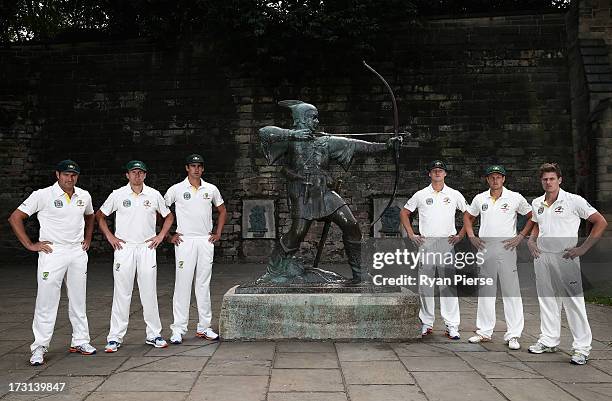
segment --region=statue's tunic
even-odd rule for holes
[[[287,178],[287,184],[288,200],[291,217],[309,220],[322,219],[332,214],[347,203],[335,192],[329,188],[333,186],[333,180],[327,169],[331,160],[336,160],[346,171],[350,167],[355,151],[365,142],[342,137],[320,136],[313,139],[304,139],[298,140],[290,138],[290,130],[268,126],[259,130],[264,153],[269,164],[282,164]]]

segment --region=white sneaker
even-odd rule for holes
[[[91,355],[96,354],[96,348],[95,348],[90,344],[88,343],[77,346],[72,346],[69,348],[69,352],[72,353],[79,353],[83,355]]]
[[[490,342],[491,340],[491,338],[478,334],[476,334],[476,335],[469,338],[467,342],[475,344],[485,342]]]
[[[108,353],[112,353],[117,352],[118,348],[122,347],[121,346],[121,343],[116,341],[109,341],[105,347],[105,352]]]
[[[458,330],[458,327],[454,326],[448,326],[447,324],[445,333],[447,337],[453,340],[459,340],[460,338],[460,334]]]
[[[156,348],[164,348],[168,346],[167,342],[160,336],[153,339],[146,339],[145,343],[153,346]]]
[[[201,332],[199,331],[196,332],[196,336],[202,338],[209,340],[216,340],[219,338],[218,334],[213,331],[210,327]]]
[[[578,352],[574,352],[571,358],[570,363],[576,365],[583,365],[587,364],[588,358],[588,357],[583,354]]]
[[[44,362],[44,355],[47,351],[47,348],[43,346],[38,346],[32,353],[30,360],[30,364],[33,366],[39,366],[43,364]]]
[[[421,331],[421,336],[424,337],[433,333],[433,327],[427,324],[422,324]]]
[[[546,346],[538,341],[538,342],[532,345],[528,348],[528,352],[531,353],[537,354],[548,353],[553,353],[557,351],[557,347],[550,347]]]
[[[170,343],[173,344],[181,344],[182,342],[182,335],[179,333],[173,333],[170,339]]]
[[[507,342],[509,349],[513,350],[517,350],[520,349],[520,344],[518,340],[518,338],[514,337]]]

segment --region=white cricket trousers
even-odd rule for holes
[[[424,275],[430,278],[435,278],[436,269],[440,278],[448,277],[452,278],[456,272],[454,265],[447,265],[440,263],[449,252],[454,254],[454,249],[448,242],[448,238],[426,239],[425,243],[420,249],[424,254],[425,261],[419,266],[419,275]],[[442,318],[447,326],[458,327],[460,323],[460,313],[459,304],[455,286],[438,286],[440,295],[440,310]],[[434,287],[426,285],[419,285],[419,292],[421,304],[419,315],[421,322],[432,327],[435,319],[435,308]]]
[[[108,333],[107,340],[122,343],[128,327],[130,308],[135,274],[137,278],[139,293],[143,311],[143,315],[146,325],[146,339],[153,339],[160,336],[162,328],[159,315],[156,285],[157,271],[156,250],[148,248],[148,244],[122,244],[123,248],[114,252],[113,276],[114,280],[114,291],[109,335]]]
[[[485,239],[487,252],[483,252],[484,256],[484,262],[480,267],[479,277],[493,279],[493,285],[480,288],[478,301],[476,325],[477,327],[476,334],[491,338],[493,334],[496,321],[496,302],[497,282],[499,282],[503,303],[504,313],[507,329],[504,335],[504,341],[508,341],[512,338],[520,338],[524,327],[524,315],[518,275],[516,250],[506,250],[498,239]]]
[[[175,249],[176,269],[175,286],[173,298],[173,308],[174,322],[171,326],[173,333],[186,334],[187,330],[191,298],[191,291],[193,279],[195,273],[195,292],[198,309],[199,320],[196,331],[201,332],[210,327],[212,316],[212,312],[210,296],[210,284],[214,252],[214,244],[208,241],[209,236],[203,237],[182,237],[183,241]]]
[[[61,293],[61,288],[64,277],[69,303],[69,318],[73,329],[71,347],[89,343],[90,339],[86,311],[86,292],[88,255],[82,248],[82,244],[66,245],[58,245],[52,244],[53,253],[39,252],[37,275],[38,286],[34,317],[32,326],[34,341],[31,345],[32,352],[39,346],[49,347],[55,324]]]
[[[582,291],[582,284],[579,258],[571,259],[562,258],[563,253],[542,253],[534,261],[536,284],[540,309],[541,327],[541,333],[538,341],[549,347],[558,346],[560,342],[561,320],[561,309],[564,308],[569,327],[573,337],[572,349],[588,357],[591,349],[592,336],[587,317],[584,299]]]

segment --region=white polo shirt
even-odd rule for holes
[[[40,225],[39,241],[48,241],[60,245],[69,245],[80,244],[84,239],[84,216],[93,214],[92,200],[90,194],[85,190],[75,187],[72,199],[67,196],[57,182],[51,186],[33,192],[17,209],[30,216],[37,212]]]
[[[468,213],[473,216],[481,216],[479,232],[480,237],[507,239],[516,236],[517,214],[526,215],[532,210],[531,206],[521,194],[507,189],[503,187],[501,195],[498,199],[493,199],[489,190],[478,194],[474,198],[471,204],[467,209]]]
[[[455,224],[455,216],[456,210],[466,211],[466,203],[465,199],[461,193],[445,185],[441,191],[435,191],[431,184],[429,186],[416,192],[407,202],[403,207],[413,212],[418,208],[419,228],[420,234],[426,237],[446,237],[457,234]]]
[[[560,189],[557,199],[551,206],[545,203],[545,194],[533,200],[532,205],[532,221],[537,222],[539,227],[538,248],[544,252],[562,252],[567,248],[575,247],[577,242],[580,219],[587,219],[592,215],[597,212],[584,198],[578,195],[570,193]]]
[[[143,191],[139,194],[134,193],[129,183],[125,186],[114,190],[105,201],[100,210],[104,215],[109,216],[116,211],[115,226],[115,236],[129,244],[143,244],[147,240],[156,235],[156,213],[160,213],[165,218],[170,212],[166,205],[160,193],[156,190],[143,184]]]
[[[207,236],[211,233],[213,228],[212,217],[212,206],[217,207],[224,203],[220,193],[216,186],[201,179],[199,188],[196,188],[190,184],[188,178],[169,188],[164,197],[165,202],[168,207],[175,203],[175,208],[177,219],[177,232],[187,237],[196,237]]]

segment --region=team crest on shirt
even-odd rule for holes
[[[559,206],[554,209],[554,212],[558,214],[562,214],[564,212],[564,208],[561,206]]]
[[[151,206],[151,204],[149,200],[145,200],[143,203],[143,206],[147,208]]]
[[[450,199],[449,197],[445,197],[443,200],[443,203],[447,205],[450,204]]]
[[[63,206],[63,201],[58,199],[54,201],[54,206],[57,208],[62,208]]]
[[[185,192],[183,195],[184,200],[189,200],[191,198],[191,194],[189,192]]]
[[[507,212],[510,208],[509,204],[508,203],[504,203],[501,207],[500,209],[504,212]]]
[[[85,204],[84,200],[80,199],[78,200],[77,200],[76,204],[78,207],[82,207],[86,205]]]
[[[433,203],[433,198],[427,198],[426,200],[426,204],[428,205],[432,205]]]
[[[116,263],[115,266],[115,271],[119,271],[120,267],[120,263]]]
[[[184,260],[183,262],[182,260],[178,262],[178,268],[182,269],[184,266]]]
[[[123,201],[123,206],[126,207],[126,208],[131,206],[131,201],[128,199],[127,199]]]
[[[43,272],[42,277],[43,280],[47,280],[49,275],[49,272]]]
[[[541,205],[537,212],[538,215],[542,214],[544,210],[544,207],[542,206]]]
[[[204,199],[210,199],[209,194],[210,193],[205,192],[203,196]]]
[[[488,208],[488,204],[484,204],[481,206],[481,210],[483,211],[486,211]]]

